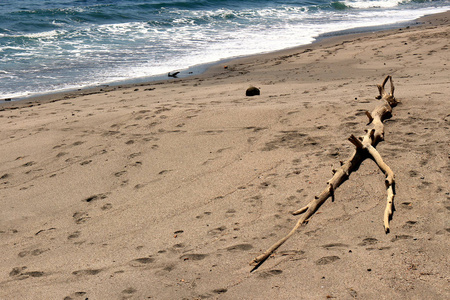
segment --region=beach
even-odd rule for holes
[[[421,25],[377,32],[333,37],[306,46],[242,58],[219,64],[198,76],[122,86],[108,86],[44,96],[0,104],[0,189],[0,251],[3,255],[0,271],[0,299],[393,299],[449,299],[450,170],[449,165],[450,87],[449,54],[450,12],[420,18]],[[306,224],[253,273],[249,262],[290,231],[299,217],[290,213],[307,204],[324,189],[341,161],[347,160],[355,148],[348,140],[349,135],[363,136],[368,121],[365,113],[379,105],[377,85],[389,74],[393,77],[398,104],[385,124],[385,139],[376,148],[395,174],[396,186],[395,208],[389,235],[383,231],[383,217],[386,201],[384,175],[373,161],[367,159],[334,194]],[[246,97],[245,91],[250,85],[260,88],[261,96]]]

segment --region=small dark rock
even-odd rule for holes
[[[246,91],[246,96],[251,96],[260,95],[260,90],[257,88],[253,86],[249,87]]]

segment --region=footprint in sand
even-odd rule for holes
[[[206,165],[213,161],[217,159],[218,158],[212,158],[208,159],[202,163],[202,165]]]
[[[411,239],[414,237],[407,235],[396,235],[395,237],[391,239],[391,242],[395,242],[399,240]]]
[[[65,297],[63,300],[71,300],[78,299],[82,297],[83,297],[83,300],[88,299],[86,296],[85,298],[86,292],[81,291],[79,292],[75,292],[71,294],[70,295]]]
[[[141,152],[136,152],[138,153],[133,153],[128,156],[129,159],[132,159],[141,155]]]
[[[78,238],[79,236],[80,238],[81,233],[80,231],[76,231],[72,233],[68,236],[68,238],[69,240]]]
[[[38,271],[22,272],[28,268],[25,266],[22,267],[17,267],[13,268],[11,272],[9,274],[10,277],[12,277],[16,278],[20,280],[32,277],[41,277],[45,275],[45,273],[43,272]]]
[[[74,275],[79,276],[92,275],[96,275],[102,271],[102,269],[84,269],[82,270],[78,270],[71,273]]]
[[[379,241],[375,238],[365,238],[362,242],[358,244],[358,246],[362,246],[373,245],[377,243]]]
[[[211,212],[204,212],[204,215],[208,216],[212,214]],[[196,216],[197,219],[201,219],[205,216],[201,215]]]
[[[31,162],[28,162],[22,165],[24,167],[29,167],[35,164],[35,162],[33,161],[29,161]]]
[[[18,233],[19,232],[15,229],[7,229],[9,230],[4,231],[6,230],[0,230],[0,234],[14,233]]]
[[[410,202],[405,202],[401,203],[402,206],[401,207],[405,209],[409,209],[408,210],[413,208],[412,205],[412,203]]]
[[[275,269],[273,270],[265,271],[259,274],[258,277],[261,278],[265,279],[268,278],[282,274],[284,272],[281,270]]]
[[[416,177],[420,174],[417,173],[419,172],[415,170],[410,170],[408,173],[410,177]]]
[[[239,251],[247,251],[253,249],[253,246],[250,244],[239,244],[237,245],[231,246],[226,248],[227,251],[232,251],[230,252]]]
[[[134,186],[134,189],[140,189],[146,186],[146,184],[138,184]]]
[[[187,254],[182,256],[179,258],[185,261],[189,260],[196,261],[202,260],[208,256],[207,254]]]
[[[329,243],[331,244],[322,245],[322,247],[329,250],[329,249],[338,248],[345,248],[349,247],[349,245],[341,243]]]
[[[271,183],[269,182],[263,182],[260,184],[260,188],[263,189],[265,189],[269,187]]]
[[[169,264],[165,265],[160,265],[157,267],[155,268],[157,269],[154,274],[158,276],[165,276],[174,269],[175,269],[175,265],[173,264]]]
[[[101,208],[101,210],[108,210],[112,208],[112,204],[111,203],[108,203],[104,204]]]
[[[103,199],[107,198],[107,195],[105,194],[96,194],[82,200],[84,202],[85,202],[89,203],[94,201]]]
[[[14,267],[11,272],[10,270],[9,276],[14,277],[12,276],[17,276],[21,274],[23,270],[24,270],[28,267],[24,266],[22,267]]]
[[[81,224],[86,222],[86,221],[91,218],[89,217],[87,212],[82,211],[76,212],[72,216],[76,224]]]
[[[155,259],[151,257],[144,257],[142,258],[138,258],[131,261],[129,262],[130,266],[135,267],[142,267],[152,263],[156,260]]]
[[[219,289],[215,289],[214,288],[213,293],[219,294],[222,294],[227,292],[227,289],[225,288],[221,288]]]
[[[172,171],[173,170],[163,170],[159,172],[158,175],[163,175],[168,173]]]
[[[120,177],[127,173],[128,172],[124,170],[119,172],[114,173],[115,178],[116,177]]]
[[[226,227],[225,226],[222,226],[218,227],[209,231],[208,230],[208,234],[212,235],[216,235],[221,233],[222,232],[226,230]]]
[[[204,131],[203,133],[209,135],[214,135],[218,134],[223,133],[223,130],[206,130],[208,131]]]
[[[353,289],[351,288],[349,288],[348,291],[349,293],[352,298],[357,298],[358,296],[357,292]]]
[[[86,165],[92,162],[92,160],[88,160],[81,162],[80,165]]]
[[[137,292],[137,290],[135,288],[131,287],[128,288],[123,290],[122,293],[123,294],[126,296],[131,296],[133,294]]]
[[[181,243],[179,243],[172,246],[172,248],[176,250],[181,249],[186,247],[185,244]]]
[[[83,141],[79,141],[75,142],[71,145],[74,146],[78,146],[83,144],[85,142]]]
[[[236,210],[234,209],[228,209],[226,212],[227,217],[230,216],[234,216],[234,215],[236,212]]]
[[[70,154],[68,152],[60,152],[55,156],[57,157],[59,157],[57,158]]]
[[[340,257],[336,256],[326,256],[321,258],[314,263],[317,265],[324,265],[332,263],[340,259]]]
[[[24,257],[29,255],[36,256],[37,256],[49,250],[50,249],[35,249],[33,250],[27,250],[19,252],[18,256],[20,257]]]
[[[402,227],[407,229],[412,228],[415,224],[416,226],[417,221],[407,221]]]

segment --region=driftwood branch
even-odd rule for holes
[[[348,179],[351,173],[357,170],[363,161],[367,158],[371,158],[379,167],[386,176],[385,182],[387,193],[387,204],[384,215],[384,222],[385,232],[389,233],[389,222],[392,217],[394,209],[393,203],[395,194],[395,188],[394,173],[384,161],[375,147],[379,142],[384,140],[384,128],[383,121],[392,116],[392,109],[398,103],[394,96],[394,86],[391,75],[386,77],[381,85],[377,85],[379,92],[377,99],[381,99],[383,103],[371,112],[365,112],[369,120],[368,125],[372,124],[372,128],[366,131],[365,135],[358,138],[353,135],[349,136],[349,141],[355,146],[355,150],[349,159],[345,162],[341,162],[341,167],[337,170],[333,170],[334,175],[327,183],[327,187],[308,204],[293,213],[295,215],[303,214],[291,231],[262,254],[251,261],[249,265],[254,265],[253,271],[257,269],[266,259],[297,231],[302,225],[307,223],[308,221],[330,196],[334,202],[334,191],[344,182]],[[389,94],[385,89],[385,85],[389,79],[391,88]]]

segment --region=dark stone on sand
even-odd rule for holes
[[[246,90],[246,96],[251,96],[260,95],[260,90],[257,88],[252,86],[250,87]]]

